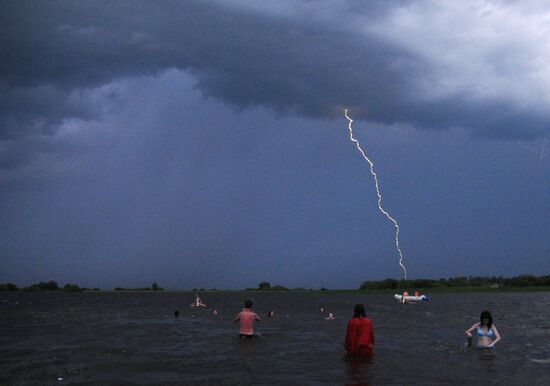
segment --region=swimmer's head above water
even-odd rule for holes
[[[482,326],[486,325],[488,329],[490,329],[492,325],[492,317],[489,311],[483,311],[480,316],[480,320],[481,326]]]
[[[356,304],[354,308],[354,318],[362,317],[366,317],[366,314],[365,309],[363,304]]]

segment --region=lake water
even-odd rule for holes
[[[216,292],[202,293],[201,298],[209,307],[197,310],[188,307],[195,297],[192,293],[0,293],[0,385],[281,385],[448,385],[550,385],[550,293],[456,294],[434,294],[427,303],[400,305],[391,294],[330,294],[319,292]],[[376,336],[375,353],[373,360],[350,360],[344,356],[343,345],[346,325],[356,303],[365,303],[368,317],[373,321]],[[494,351],[464,350],[464,330],[476,322],[483,309],[490,310],[503,339]],[[252,340],[237,339],[238,327],[232,320],[246,298],[254,300],[254,308],[263,320],[255,325],[262,337]],[[325,320],[327,311],[335,313],[335,320]],[[270,309],[275,311],[275,317],[266,318]],[[325,315],[320,315],[319,306],[325,307]],[[174,317],[175,309],[179,310],[179,319]],[[213,315],[213,309],[219,310],[219,315]]]

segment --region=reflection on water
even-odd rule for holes
[[[356,385],[361,385],[370,386],[370,374],[375,359],[367,357],[366,358],[356,357],[344,357],[345,365],[345,372],[348,379],[347,380],[348,383],[352,383]]]
[[[412,385],[472,384],[547,385],[550,371],[550,320],[548,316],[550,297],[549,293],[473,294],[444,294],[431,296],[429,303],[400,305],[390,295],[303,293],[214,292],[201,295],[208,308],[195,309],[188,307],[195,295],[188,293],[0,293],[0,384],[27,385],[61,384],[90,384],[293,384]],[[372,359],[346,358],[343,349],[346,321],[352,316],[354,303],[365,303],[368,315],[373,322],[376,336],[375,355]],[[465,350],[464,330],[475,323],[483,309],[489,309],[503,338],[495,350]],[[255,301],[255,310],[263,320],[255,325],[261,336],[250,341],[237,338],[238,326],[232,321],[246,297]],[[329,311],[335,314],[335,320],[325,320]],[[274,317],[267,318],[268,310],[274,310]],[[174,317],[174,310],[179,310],[179,318]],[[322,304],[325,313],[318,312]]]

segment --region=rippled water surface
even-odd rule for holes
[[[201,296],[208,307],[199,310],[190,308],[192,293],[23,293],[0,293],[0,385],[103,385],[254,384],[327,385],[350,384],[379,385],[469,385],[494,384],[517,385],[550,385],[550,293],[452,294],[433,295],[428,303],[401,305],[395,302],[392,295],[330,294],[315,292],[292,293],[230,292],[208,292]],[[346,323],[358,302],[364,303],[375,328],[376,340],[373,360],[349,360],[344,356],[343,343]],[[464,349],[464,330],[476,322],[482,309],[489,309],[504,340],[490,352]],[[254,300],[254,308],[263,320],[255,325],[262,338],[241,341],[237,336],[238,326],[232,320],[246,298]],[[326,312],[335,313],[335,320],[325,320]],[[275,311],[275,317],[266,318],[270,309]],[[324,317],[318,312],[321,305],[326,309]],[[179,319],[174,317],[175,309],[179,310]]]

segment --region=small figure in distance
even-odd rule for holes
[[[235,318],[235,322],[240,322],[240,327],[239,336],[242,338],[253,338],[254,334],[253,327],[254,321],[262,321],[257,314],[251,310],[253,303],[251,300],[246,300],[244,303],[244,309],[240,312],[239,312]]]
[[[329,316],[325,319],[330,320],[334,320],[334,315],[331,311],[328,315]]]
[[[274,312],[275,311],[271,310],[269,311],[267,316],[269,317],[267,318],[270,318],[274,316]]]
[[[196,296],[195,300],[191,305],[191,307],[206,307],[206,306],[199,297],[197,293]]]
[[[217,309],[216,308],[213,312],[213,315],[217,316],[219,313]]]
[[[324,312],[324,308],[322,305],[319,310],[319,311],[322,315]]]
[[[410,296],[409,295],[408,291],[405,290],[403,293],[402,298],[402,303],[405,304],[407,303],[407,301],[406,297]]]
[[[465,332],[468,338],[468,348],[471,348],[472,333],[475,329],[475,333],[478,337],[477,346],[479,348],[493,348],[495,344],[501,340],[501,337],[496,327],[493,323],[491,314],[487,311],[483,311],[480,316],[480,322],[476,323],[469,328]]]
[[[175,310],[174,315],[175,318],[179,318],[179,311],[177,310]]]
[[[348,356],[372,356],[374,343],[375,340],[372,322],[367,318],[363,304],[356,304],[354,308],[354,317],[348,322],[347,327],[345,341],[345,349]]]

